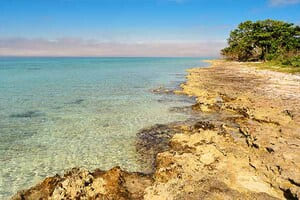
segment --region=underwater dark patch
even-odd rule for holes
[[[41,70],[41,68],[35,67],[30,67],[32,68],[27,68],[27,70],[32,71],[30,70],[34,71]]]
[[[65,103],[68,104],[80,104],[85,100],[83,99],[77,99],[77,100],[69,102],[70,103]]]
[[[39,111],[27,111],[23,113],[18,113],[12,114],[8,117],[15,118],[30,118],[37,117],[45,115]]]

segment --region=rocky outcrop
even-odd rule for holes
[[[152,180],[151,176],[140,173],[130,173],[122,171],[118,166],[108,171],[95,170],[94,172],[90,172],[84,169],[75,168],[66,173],[64,176],[56,176],[47,178],[41,183],[29,189],[30,190],[21,191],[15,195],[12,199],[18,200],[27,199],[31,200],[42,199],[51,199],[55,200],[60,199],[116,199],[121,200],[132,199],[136,200],[143,199],[145,188],[152,184]]]
[[[141,162],[146,164],[146,170],[149,174],[123,172],[120,168],[114,168],[108,171],[95,170],[93,173],[83,169],[74,169],[64,175],[47,178],[41,183],[28,190],[22,191],[15,195],[12,199],[160,199],[263,199],[300,199],[300,80],[299,76],[267,71],[261,71],[245,66],[246,64],[213,60],[211,68],[190,69],[187,82],[182,85],[182,90],[174,92],[196,97],[196,102],[190,109],[195,117],[186,121],[154,126],[150,128],[141,130],[137,135],[136,147],[141,156]]]
[[[225,151],[226,156],[225,160],[231,157],[226,163],[227,168],[227,172],[234,172],[236,181],[240,180],[239,176],[249,180],[240,183],[242,187],[254,186],[256,181],[258,189],[252,188],[256,191],[261,190],[270,195],[279,198],[296,199],[300,199],[300,189],[299,185],[300,171],[300,94],[300,76],[268,71],[257,70],[240,63],[220,61],[213,61],[211,68],[201,69],[191,69],[186,83],[182,85],[183,90],[178,92],[198,97],[197,98],[197,104],[193,107],[200,112],[217,116],[219,122],[221,122],[221,127],[216,130],[218,134],[223,132],[231,141],[227,145],[225,139],[212,142],[220,149],[225,149],[229,145],[232,152]],[[232,169],[228,163],[233,161],[239,159],[233,165],[237,170]],[[283,196],[272,194],[271,189],[279,194],[281,191]],[[250,179],[254,180],[253,184],[249,182]]]
[[[161,86],[157,88],[151,90],[152,93],[159,94],[172,94],[175,92],[171,89],[167,88],[163,86]]]

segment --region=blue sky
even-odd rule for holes
[[[38,55],[111,56],[174,56],[196,56],[217,55],[220,48],[224,46],[229,33],[239,22],[246,20],[257,20],[269,18],[288,21],[300,25],[300,0],[0,0],[0,55]],[[129,47],[130,51],[126,51]]]

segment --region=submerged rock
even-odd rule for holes
[[[156,94],[174,94],[174,91],[170,89],[168,89],[162,86],[159,87],[155,89],[153,89],[150,91]]]
[[[153,126],[149,128],[143,129],[137,133],[136,148],[137,151],[140,155],[140,160],[143,165],[144,165],[145,171],[149,172],[153,172],[155,168],[155,161],[156,155],[160,152],[162,152],[168,150],[168,145],[169,141],[172,137],[174,135],[179,132],[178,128],[176,128],[176,123],[172,123],[170,124],[158,124]]]
[[[8,117],[15,118],[30,118],[37,117],[45,115],[39,111],[27,111],[23,113],[20,113],[12,114]]]
[[[72,101],[65,104],[80,104],[85,100],[83,99],[79,99]]]

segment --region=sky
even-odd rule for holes
[[[262,20],[268,18],[287,21],[299,25],[300,23],[300,0],[0,0],[0,56],[168,56],[191,56],[195,57],[206,56],[218,56],[220,49],[226,46],[226,41],[231,30],[235,28],[240,22],[247,20]]]

